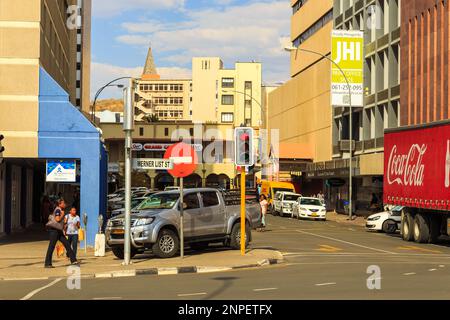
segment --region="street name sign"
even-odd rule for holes
[[[133,168],[136,170],[169,170],[173,169],[173,161],[170,159],[152,159],[142,158],[138,158],[133,160]]]

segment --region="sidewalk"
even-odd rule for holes
[[[78,248],[78,256],[81,263],[81,273],[83,277],[98,277],[131,276],[142,274],[158,274],[197,273],[223,271],[240,268],[247,268],[279,263],[284,259],[279,251],[257,249],[255,250],[249,249],[246,256],[242,257],[239,251],[230,250],[220,246],[216,246],[204,251],[187,251],[184,260],[178,257],[169,259],[157,259],[150,254],[138,255],[134,258],[132,266],[121,266],[122,260],[117,259],[111,252],[107,252],[105,257],[94,257],[93,249],[89,247],[86,255],[84,248]],[[62,277],[68,277],[67,268],[70,264],[66,257],[56,259],[56,249],[54,256],[53,264],[56,269],[47,269],[43,267],[45,254],[47,249],[48,241],[42,239],[42,234],[38,234],[35,242],[30,235],[24,235],[23,239],[19,236],[15,236],[14,243],[9,239],[0,241],[0,280],[20,280]]]
[[[353,218],[355,219],[351,221],[348,220],[348,215],[340,214],[335,213],[337,212],[328,212],[327,214],[327,218],[329,221],[333,221],[339,223],[347,224],[349,225],[365,227],[366,221],[364,218],[359,216]]]

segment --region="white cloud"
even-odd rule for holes
[[[91,98],[93,99],[97,91],[106,84],[114,79],[122,77],[140,77],[144,67],[134,67],[130,68],[95,62],[92,62],[91,69]],[[191,70],[178,67],[164,67],[158,68],[158,72],[163,79],[189,79],[191,76]],[[120,89],[113,87],[105,89],[100,98],[119,98],[123,95]],[[127,80],[118,81],[117,84],[127,84]]]
[[[93,17],[110,17],[115,16],[123,12],[128,11],[137,10],[152,11],[168,9],[183,9],[185,0],[93,0]]]
[[[199,10],[184,10],[186,20],[176,24],[159,21],[151,21],[127,23],[122,25],[127,33],[117,37],[117,41],[123,44],[146,47],[148,43],[152,43],[154,51],[164,53],[162,60],[186,66],[193,56],[221,56],[227,65],[236,61],[258,60],[264,63],[264,68],[270,70],[275,66],[283,65],[288,71],[289,65],[289,55],[282,51],[283,45],[289,33],[291,11],[288,2],[284,1],[277,1],[255,2],[244,5],[231,5],[223,9],[219,7]]]

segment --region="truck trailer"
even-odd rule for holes
[[[418,243],[436,243],[441,235],[448,235],[448,221],[450,210],[450,120],[426,124],[385,130],[384,177],[384,204],[403,206],[401,228],[402,238],[406,241],[414,241]]]

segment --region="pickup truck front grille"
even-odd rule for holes
[[[116,220],[112,220],[111,224],[113,228],[122,227],[124,226],[124,219],[118,219]],[[131,226],[135,226],[134,225],[136,221],[136,219],[131,219]]]

